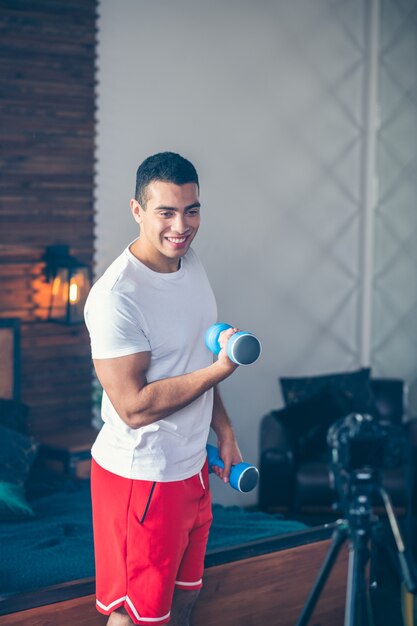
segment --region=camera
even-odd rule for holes
[[[364,469],[376,471],[398,466],[404,462],[406,453],[406,442],[404,430],[388,422],[379,420],[368,414],[353,413],[336,421],[329,429],[327,435],[327,441],[331,454],[331,464],[346,472],[352,472]]]
[[[386,421],[376,419],[370,414],[352,413],[338,420],[329,429],[327,435],[327,441],[331,456],[329,467],[329,479],[338,496],[338,501],[333,504],[335,509],[340,509],[349,515],[352,507],[360,506],[359,502],[367,502],[368,507],[376,497],[380,503],[379,491],[382,484],[382,470],[398,467],[405,464],[407,449],[405,433],[402,428]]]

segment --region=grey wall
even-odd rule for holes
[[[379,83],[378,176],[379,197],[375,218],[375,257],[373,342],[372,361],[375,371],[384,376],[401,376],[410,383],[411,414],[417,414],[416,380],[417,374],[417,209],[416,205],[417,185],[417,0],[393,2],[389,0],[381,0]]]
[[[370,236],[363,208],[367,182],[363,165],[367,145],[366,100],[369,19],[366,0],[335,2],[331,0],[257,0],[167,1],[101,0],[99,21],[97,153],[97,274],[138,234],[127,205],[133,192],[136,167],[147,155],[162,150],[175,150],[194,161],[201,178],[202,226],[195,247],[203,259],[218,299],[219,319],[256,332],[264,344],[262,359],[254,366],[241,369],[221,387],[245,457],[256,462],[258,453],[258,425],[263,413],[282,404],[277,382],[278,376],[339,371],[356,368],[368,360],[363,351],[364,334],[371,332],[371,310],[364,311],[363,302],[372,286],[361,268]],[[256,494],[242,497],[213,479],[214,499],[223,503],[252,504]]]

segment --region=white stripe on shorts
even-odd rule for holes
[[[126,600],[126,596],[124,596],[112,602],[107,606],[102,603],[97,599],[96,600],[96,604],[101,608],[106,611],[110,610],[110,609],[116,605],[121,602],[123,602]]]
[[[202,583],[202,579],[199,580],[195,582],[185,582],[176,580],[175,583],[176,584],[190,587],[199,585]]]
[[[155,623],[166,619],[170,616],[170,611],[165,615],[161,617],[155,618],[148,618],[140,616],[133,603],[127,595],[126,597],[126,601],[129,606],[137,619],[143,621],[151,623]]]

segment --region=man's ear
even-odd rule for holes
[[[139,225],[142,223],[143,217],[142,217],[144,209],[143,208],[136,199],[134,199],[134,198],[130,200],[130,206],[132,214],[134,219]]]

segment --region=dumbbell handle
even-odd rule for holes
[[[254,489],[258,482],[259,472],[257,468],[249,463],[242,462],[231,466],[230,485],[237,490],[245,493]],[[206,449],[208,458],[209,472],[214,471],[210,468],[213,466],[217,466],[223,469],[224,465],[223,461],[219,457],[217,448],[213,445],[207,444]]]
[[[246,331],[240,331],[233,334],[227,342],[226,348],[227,354],[230,360],[239,365],[249,365],[253,363],[259,358],[261,351],[261,344],[258,338],[254,335]],[[215,354],[219,353],[221,349],[219,338],[222,332],[232,327],[228,324],[222,323],[213,324],[206,332],[205,337],[205,342],[208,349]]]

